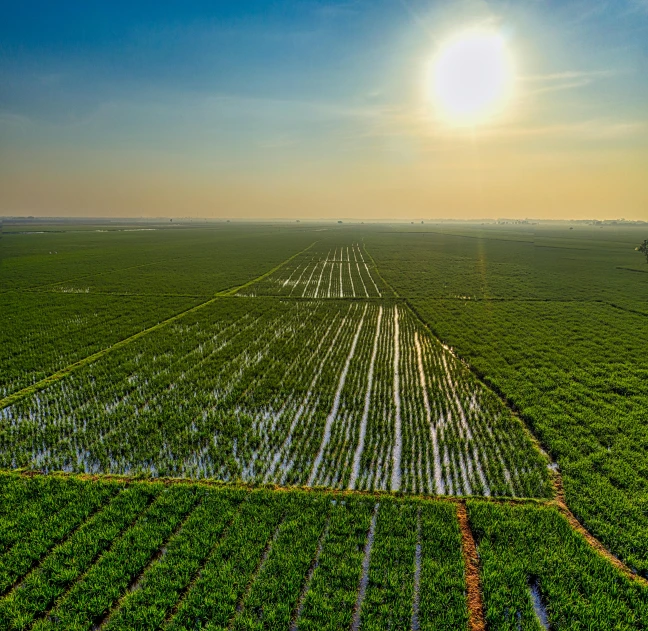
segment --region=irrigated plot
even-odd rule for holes
[[[391,294],[380,278],[372,262],[361,244],[353,241],[345,245],[336,244],[329,246],[322,243],[317,243],[306,251],[288,262],[282,267],[259,282],[241,291],[238,295],[251,296],[275,295],[296,298],[379,298]]]
[[[157,298],[136,296],[100,296],[84,294],[40,294],[33,292],[12,292],[0,294],[0,312],[2,319],[0,331],[0,399],[30,385],[68,365],[195,305],[200,300],[184,297],[168,297],[161,301]]]
[[[0,461],[2,466],[90,472],[136,473],[197,477],[357,489],[385,489],[454,495],[547,496],[549,489],[546,462],[519,422],[492,392],[488,390],[398,302],[261,300],[222,297],[209,305],[106,356],[45,389],[0,411]]]

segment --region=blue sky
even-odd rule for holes
[[[0,30],[0,214],[101,214],[335,218],[340,212],[360,218],[475,217],[517,213],[522,216],[648,215],[648,192],[641,176],[648,168],[648,0],[587,1],[519,0],[515,2],[390,0],[348,1],[144,2],[3,2]],[[516,101],[507,119],[466,136],[444,128],[427,115],[424,95],[425,69],[440,42],[451,33],[475,24],[489,24],[506,34],[518,71]],[[550,182],[558,188],[554,195],[537,196]]]

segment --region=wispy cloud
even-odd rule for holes
[[[527,94],[532,94],[575,89],[589,85],[595,81],[619,75],[623,71],[615,70],[576,71],[570,70],[558,72],[536,75],[530,75],[519,77],[522,84],[528,87],[523,91]]]

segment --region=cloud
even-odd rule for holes
[[[529,75],[520,77],[520,81],[529,88],[525,89],[525,94],[532,94],[575,89],[589,85],[597,80],[607,78],[621,74],[619,70],[595,70],[591,71],[566,71],[537,75]]]

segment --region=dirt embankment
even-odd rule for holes
[[[469,619],[469,631],[486,631],[486,627],[480,579],[479,562],[475,541],[469,523],[465,501],[457,504],[457,513],[462,539],[462,547],[465,566],[465,570]]]

